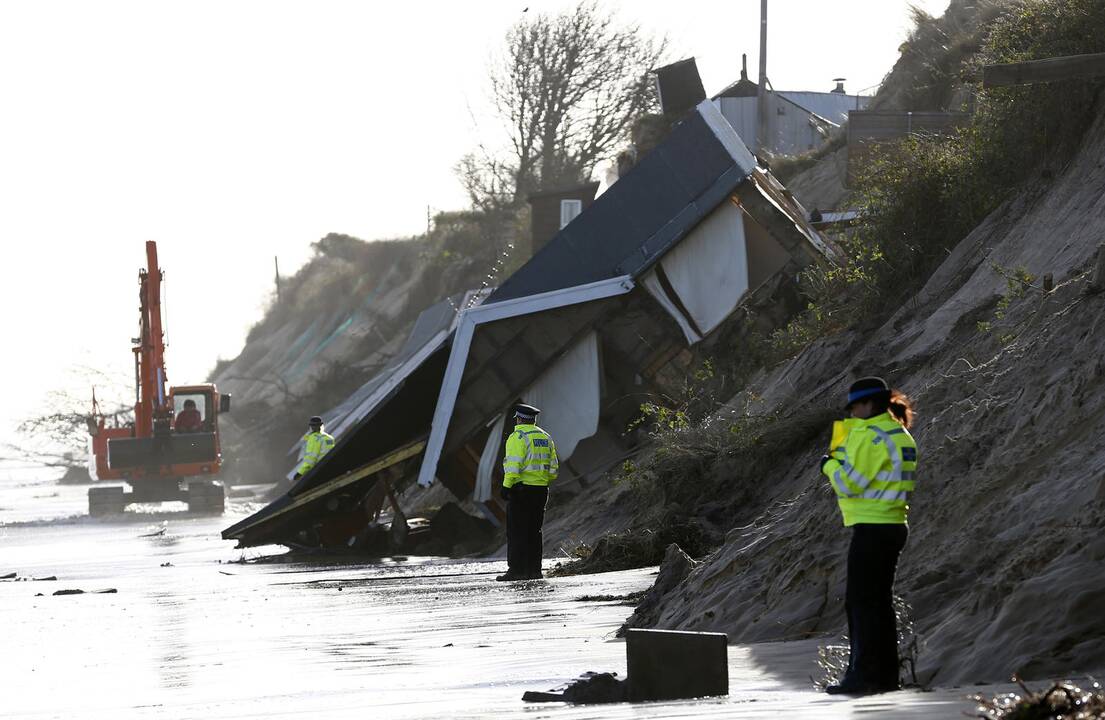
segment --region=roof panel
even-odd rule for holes
[[[795,91],[780,91],[779,94],[797,105],[838,125],[842,124],[848,120],[848,111],[853,110],[860,110],[866,108],[872,98],[865,96],[860,96],[831,92]]]
[[[592,204],[590,208],[561,231],[489,297],[486,304],[583,285],[629,273],[640,273],[717,204],[700,201],[705,196],[720,198],[735,188],[753,169],[754,159],[711,101],[703,101],[694,112],[676,126],[661,144]],[[623,268],[623,260],[636,257],[642,261]]]

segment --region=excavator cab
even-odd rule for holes
[[[171,388],[164,411],[154,416],[152,437],[126,437],[109,439],[106,444],[108,468],[130,478],[146,475],[185,477],[217,474],[221,465],[221,455],[218,431],[218,416],[223,407],[229,408],[230,395],[219,395],[213,384]]]

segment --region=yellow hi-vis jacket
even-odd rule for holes
[[[304,449],[302,459],[297,469],[297,473],[304,475],[312,469],[321,459],[327,453],[334,447],[335,441],[332,436],[324,432],[308,432],[303,437]]]
[[[837,496],[845,527],[861,523],[880,524],[906,524],[909,494],[914,491],[917,449],[913,436],[886,412],[868,419],[850,419],[844,421],[847,434],[841,446],[832,448],[829,460],[823,465],[822,472],[828,477]]]
[[[517,484],[537,486],[548,486],[558,475],[559,462],[554,443],[549,434],[534,424],[520,424],[515,427],[506,441],[503,467],[504,471],[503,487],[510,488]]]

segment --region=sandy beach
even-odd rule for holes
[[[632,609],[615,601],[580,601],[584,596],[621,596],[650,586],[653,569],[503,585],[493,581],[504,562],[411,558],[352,564],[259,561],[284,549],[272,547],[241,552],[217,537],[231,515],[247,513],[249,505],[235,503],[227,517],[196,517],[164,507],[144,507],[111,521],[91,520],[80,513],[86,488],[30,482],[0,492],[0,574],[15,572],[21,580],[0,582],[0,605],[10,649],[0,661],[5,684],[5,716],[24,718],[81,717],[241,718],[246,717],[363,717],[366,711],[389,718],[518,716],[576,718],[663,717],[769,717],[784,711],[794,717],[841,718],[878,713],[879,717],[946,718],[970,708],[967,689],[900,693],[858,700],[830,698],[812,690],[817,641],[730,647],[730,697],[696,701],[588,706],[522,703],[523,691],[552,689],[587,670],[625,672],[625,647],[613,634]],[[53,596],[62,589],[83,589],[86,595]]]

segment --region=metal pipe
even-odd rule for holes
[[[768,0],[761,0],[759,80],[757,111],[758,109],[757,142],[758,150],[761,157],[765,157],[768,149],[768,122],[769,116],[767,110],[767,78],[766,74],[767,54],[767,14]]]

